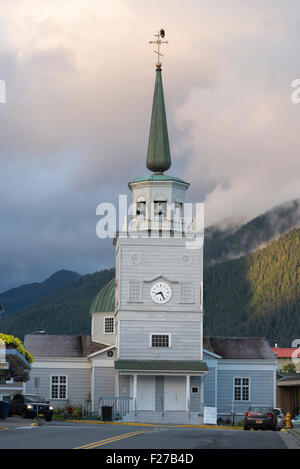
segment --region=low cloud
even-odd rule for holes
[[[300,50],[300,6],[296,0],[285,3],[281,0],[245,2],[238,0],[208,2],[204,1],[155,0],[150,4],[136,0],[117,0],[113,2],[53,0],[11,0],[0,5],[0,78],[6,82],[6,104],[0,104],[0,177],[1,215],[0,291],[16,284],[41,279],[59,268],[69,268],[83,273],[114,265],[114,250],[96,237],[96,206],[103,201],[116,201],[119,193],[126,193],[128,180],[146,174],[145,162],[153,92],[155,55],[148,42],[157,29],[164,26],[170,43],[164,47],[163,75],[172,159],[171,174],[184,178],[191,183],[189,200],[206,202],[206,223],[210,224],[232,216],[248,219],[281,202],[299,197],[300,177],[299,140],[300,105],[293,104],[290,98],[292,81],[300,76],[298,60]]]

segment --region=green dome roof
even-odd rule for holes
[[[105,285],[103,287],[97,295],[94,300],[92,304],[90,309],[90,313],[103,312],[114,312],[115,308],[115,278],[113,278]]]

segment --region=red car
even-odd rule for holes
[[[278,421],[276,413],[273,408],[274,407],[262,405],[253,405],[249,407],[249,411],[245,413],[244,424],[244,430],[250,430],[251,428],[256,429],[269,429],[274,431],[278,431]]]

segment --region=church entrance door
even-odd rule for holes
[[[166,376],[165,379],[165,410],[186,410],[186,384],[185,377],[179,376],[181,377],[173,376]]]
[[[155,410],[155,376],[138,376],[137,387],[137,410]]]

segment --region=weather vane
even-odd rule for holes
[[[163,54],[160,52],[160,48],[161,44],[168,44],[168,41],[162,41],[161,39],[165,37],[165,32],[162,28],[158,33],[158,34],[153,35],[158,38],[157,39],[156,41],[149,41],[149,44],[157,44],[157,50],[154,51],[154,53],[156,53],[158,57],[158,60],[156,64],[157,69],[161,69],[161,64],[160,59],[161,55],[163,58]]]

